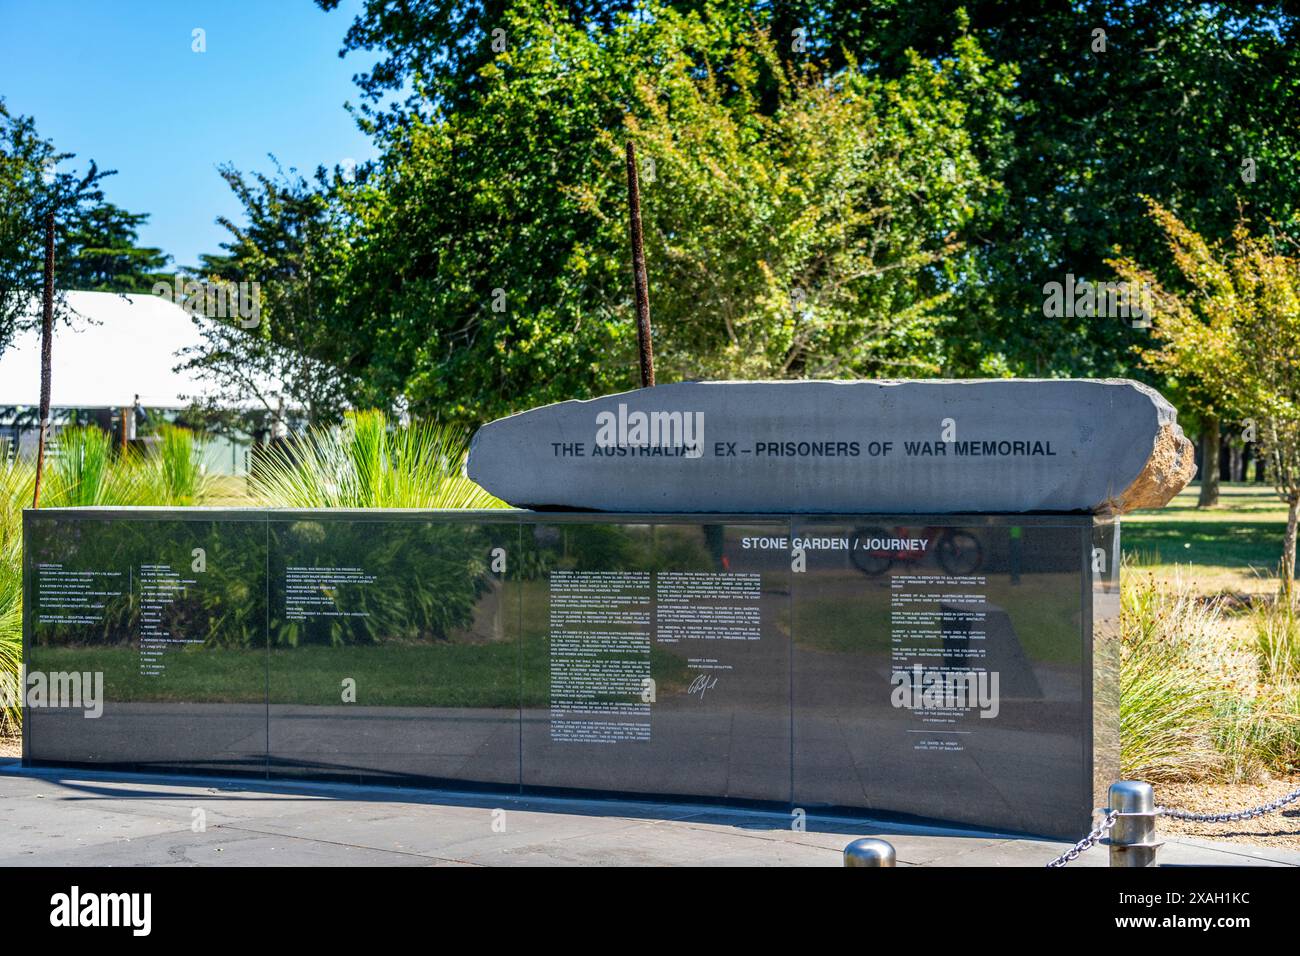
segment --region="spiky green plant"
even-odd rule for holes
[[[1261,666],[1267,676],[1276,682],[1300,683],[1300,616],[1294,606],[1284,601],[1271,602],[1261,602],[1251,616]]]
[[[207,493],[210,482],[203,466],[203,447],[191,431],[173,426],[161,428],[159,442],[146,453],[114,450],[110,434],[93,427],[73,427],[64,429],[58,436],[58,451],[48,459],[41,507],[117,506],[187,506],[201,503]]]
[[[134,452],[115,454],[109,433],[92,426],[67,427],[58,434],[57,452],[48,458],[40,503],[42,507],[78,507],[116,505],[123,506],[165,503],[154,500],[158,495],[141,455]]]
[[[86,506],[102,504],[108,493],[112,457],[111,436],[95,427],[68,427],[58,435],[57,452],[48,456],[44,492],[46,506]]]
[[[307,508],[394,508],[457,509],[505,507],[502,503],[464,476],[463,469],[468,444],[463,430],[424,421],[395,427],[381,411],[349,412],[342,426],[315,428],[301,441],[286,447],[275,447],[266,452],[251,482],[254,495],[272,506]]]
[[[22,546],[22,508],[30,505],[36,468],[29,462],[20,459],[12,462],[0,462],[0,734],[16,733],[21,725],[21,709],[18,705],[18,679],[22,656],[21,550]]]
[[[150,490],[151,496],[159,500],[154,503],[178,506],[187,506],[199,503],[206,497],[211,482],[203,462],[203,447],[192,432],[184,428],[168,425],[160,430],[158,448],[147,456],[145,463],[149,483],[155,485]]]

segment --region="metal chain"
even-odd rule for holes
[[[1156,815],[1187,821],[1212,823],[1241,821],[1273,813],[1300,799],[1300,789],[1297,789],[1269,803],[1233,812],[1219,813],[1195,813],[1174,808],[1156,806],[1154,811]],[[1104,814],[1102,821],[1084,838],[1063,854],[1045,865],[1049,868],[1061,868],[1078,858],[1082,853],[1096,845],[1114,825],[1120,814],[1115,810],[1107,808],[1097,808],[1093,814]]]
[[[1114,825],[1118,815],[1117,811],[1105,808],[1098,808],[1093,812],[1105,814],[1103,820],[1083,839],[1065,853],[1045,865],[1048,869],[1062,867],[1078,858],[1085,851],[1096,845]]]
[[[1300,799],[1300,789],[1297,789],[1272,802],[1239,811],[1223,813],[1195,813],[1178,809],[1158,806],[1154,809],[1158,815],[1186,821],[1215,823],[1240,821],[1266,815],[1275,812],[1283,807]]]

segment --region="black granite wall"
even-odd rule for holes
[[[1093,694],[1102,655],[1093,640],[1114,625],[1117,603],[1114,527],[1084,516],[833,517],[382,512],[88,510],[28,512],[25,529],[25,648],[28,682],[45,680],[46,697],[28,698],[24,748],[27,763],[541,790],[595,791],[898,813],[1050,835],[1075,836],[1085,828],[1098,783],[1112,777],[1117,721],[1112,695]]]

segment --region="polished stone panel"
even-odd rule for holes
[[[525,526],[524,548],[535,571],[523,583],[523,783],[526,787],[591,788],[623,793],[667,793],[704,797],[787,802],[790,792],[789,655],[790,570],[788,556],[744,548],[745,538],[787,535],[789,522],[600,521],[584,516]]]
[[[25,666],[29,678],[43,679],[64,691],[40,706],[28,706],[25,718],[25,752],[32,758],[52,763],[121,765],[143,769],[264,772],[266,756],[266,686],[265,521],[247,513],[194,512],[185,517],[162,517],[147,511],[125,510],[111,514],[64,511],[27,515],[25,546]],[[102,714],[87,705],[102,684]]]
[[[1091,520],[1086,518],[928,518],[924,524],[903,518],[799,520],[794,535],[811,540],[925,542],[922,547],[849,551],[809,550],[808,571],[794,580],[795,663],[793,684],[795,800],[806,806],[854,806],[1041,833],[1073,834],[1091,809],[1091,769],[1084,753],[1092,728],[1087,676],[1090,657],[1089,614],[1083,600],[1087,580],[1082,566]]]
[[[397,780],[411,778],[472,784],[517,786],[519,770],[519,680],[518,599],[505,564],[520,535],[517,521],[486,518],[471,523],[422,513],[376,515],[315,513],[272,516],[269,529],[268,759],[272,772],[306,776]]]
[[[824,516],[556,514],[527,512],[235,511],[91,509],[26,514],[26,666],[72,690],[70,674],[84,675],[92,699],[28,706],[24,757],[30,762],[266,774],[527,790],[656,795],[894,813],[1075,838],[1117,769],[1118,524],[1087,516]]]

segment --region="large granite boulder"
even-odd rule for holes
[[[967,381],[806,381],[677,383],[534,409],[484,425],[472,438],[467,475],[497,497],[519,507],[630,512],[851,513],[1087,512],[1115,514],[1163,505],[1189,481],[1195,470],[1192,446],[1176,423],[1176,410],[1155,390],[1130,380],[975,380]]]

